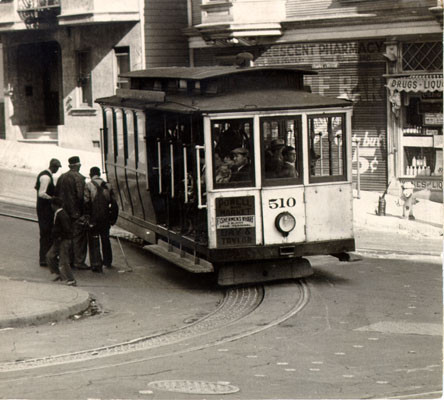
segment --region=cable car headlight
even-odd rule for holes
[[[296,225],[296,221],[293,215],[288,212],[283,212],[278,215],[275,220],[275,225],[277,229],[283,236],[287,236],[295,227]]]

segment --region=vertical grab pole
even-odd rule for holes
[[[174,183],[174,146],[172,142],[170,142],[170,151],[171,177],[171,198],[175,198]]]
[[[360,159],[359,155],[360,141],[357,141],[357,198],[360,199]]]
[[[337,140],[338,158],[338,172],[340,175],[342,171],[343,173],[343,163],[342,166],[342,170],[341,167],[341,156],[342,152],[341,148],[342,146],[341,133],[337,133],[336,136]]]
[[[185,204],[189,203],[188,202],[188,173],[187,156],[187,152],[186,145],[183,145],[183,149],[184,167],[184,190]]]
[[[353,144],[354,142],[356,146],[356,153],[357,173],[357,198],[360,199],[360,160],[359,153],[360,143],[360,139],[358,138],[354,138],[353,140]]]
[[[159,182],[159,194],[162,194],[162,168],[161,149],[161,143],[160,139],[157,139],[157,146],[158,160],[158,164]]]
[[[206,148],[203,146],[196,145],[195,147],[196,151],[197,169],[197,174],[198,204],[198,208],[201,209],[208,207],[206,205],[202,204],[202,195],[201,180],[200,159],[200,150]]]

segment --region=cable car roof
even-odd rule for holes
[[[306,75],[314,75],[318,73],[312,71],[299,69],[294,66],[288,65],[283,65],[281,66],[260,66],[250,67],[228,66],[216,66],[194,67],[163,67],[151,68],[143,70],[129,72],[120,74],[121,77],[126,78],[158,78],[175,79],[198,80],[219,77],[226,75],[247,73],[251,73],[253,71],[291,71]]]
[[[353,104],[347,100],[322,96],[301,90],[279,89],[268,89],[264,90],[254,90],[224,93],[219,95],[208,95],[202,96],[196,95],[190,96],[183,93],[165,94],[164,92],[123,90],[122,94],[96,100],[99,104],[113,106],[183,113],[194,113],[242,111],[317,108],[342,107],[349,107]],[[146,92],[146,98],[136,96],[141,92]],[[158,95],[164,94],[163,101]],[[134,97],[130,93],[135,93]]]

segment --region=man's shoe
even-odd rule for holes
[[[60,275],[57,275],[56,277],[51,280],[54,282],[61,281],[62,280]]]
[[[41,261],[40,261],[39,265],[42,267],[47,267],[48,266],[47,262]]]
[[[92,271],[92,272],[97,273],[103,273],[103,271],[102,266],[93,266],[91,267]]]
[[[104,266],[109,269],[113,268],[113,265],[110,264],[108,265],[105,264]]]
[[[83,270],[88,270],[91,268],[86,264],[84,263],[80,265],[74,265],[74,269]]]
[[[68,282],[67,280],[66,285],[71,286],[77,286],[77,284],[75,280],[71,280],[69,281]]]

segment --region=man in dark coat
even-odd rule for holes
[[[40,237],[39,256],[39,262],[42,267],[47,266],[46,255],[52,244],[52,238],[51,234],[53,225],[53,211],[51,205],[51,200],[55,193],[55,187],[53,178],[53,174],[57,173],[61,165],[60,161],[56,159],[51,159],[48,168],[38,174],[36,181],[35,188],[37,192],[37,198],[36,207],[39,226]]]
[[[85,213],[88,217],[90,225],[90,229],[88,233],[88,241],[90,261],[90,265],[93,272],[103,272],[102,265],[108,268],[112,268],[112,251],[109,234],[111,225],[115,224],[117,217],[117,213],[115,212],[117,205],[112,187],[100,177],[101,173],[99,166],[90,168],[90,176],[91,180],[85,186],[84,199]],[[101,246],[103,258],[101,257],[100,250]]]
[[[69,171],[61,175],[57,182],[56,189],[56,195],[62,199],[64,205],[64,209],[71,219],[73,239],[72,240],[72,263],[74,268],[81,269],[90,269],[85,263],[87,248],[87,230],[86,220],[83,214],[83,202],[85,183],[85,177],[79,173],[81,165],[79,157],[74,156],[69,159]]]

